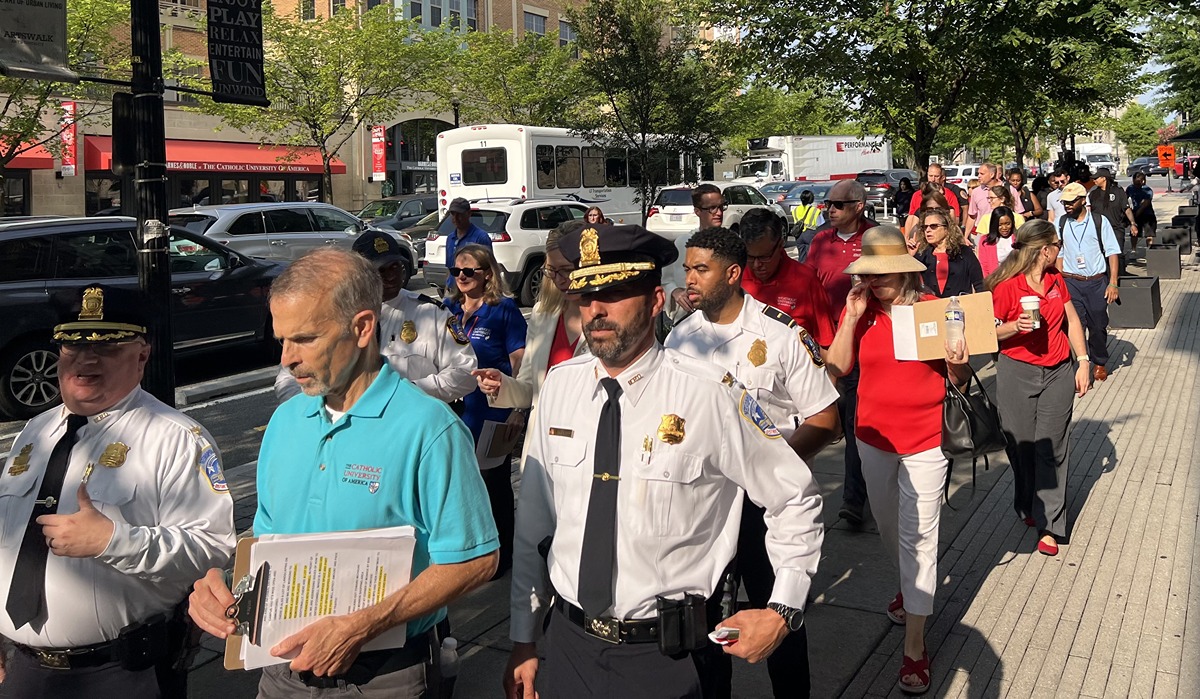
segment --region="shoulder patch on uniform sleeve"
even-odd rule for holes
[[[417,302],[421,304],[430,304],[440,309],[446,310],[446,308],[442,301],[424,294],[418,294],[416,298]]]
[[[821,355],[821,349],[819,345],[806,329],[797,325],[800,340],[810,356],[813,363],[818,367],[824,367],[825,363]]]
[[[743,389],[740,401],[740,414],[768,438],[777,439],[781,437],[781,433],[754,398],[747,391]]]
[[[785,325],[790,328],[798,326],[789,314],[784,311],[769,305],[763,305],[762,314]]]
[[[204,476],[214,493],[225,493],[229,491],[228,485],[224,476],[222,467],[214,446],[207,441],[203,436],[198,436],[201,449],[198,465],[200,472]]]
[[[465,345],[469,344],[469,338],[456,317],[452,315],[446,320],[446,327],[451,337],[460,345]]]

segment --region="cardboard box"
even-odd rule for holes
[[[945,358],[945,310],[951,299],[937,299],[908,306],[893,306],[891,315],[895,356],[899,360],[932,360]],[[990,354],[998,351],[993,301],[991,292],[982,292],[957,297],[964,311],[966,344],[970,355]]]

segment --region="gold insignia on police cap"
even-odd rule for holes
[[[119,468],[125,461],[130,448],[125,444],[120,442],[116,442],[108,445],[103,452],[98,461],[102,465],[108,468]]]
[[[13,459],[8,470],[9,476],[18,476],[28,471],[30,458],[33,446],[31,443],[25,445]]]
[[[756,367],[762,366],[766,362],[767,356],[767,347],[765,341],[761,339],[756,339],[752,344],[748,354],[749,361]]]
[[[104,302],[103,291],[100,287],[90,287],[84,290],[81,305],[81,309],[78,318],[79,321],[103,320],[103,306]]]
[[[579,244],[580,256],[580,267],[585,267],[598,265],[602,262],[599,249],[598,232],[593,228],[589,228],[582,231]]]
[[[374,241],[373,245],[376,253],[382,254],[388,252],[388,245],[386,240],[381,237],[377,237]]]
[[[667,444],[676,445],[682,442],[685,436],[685,421],[682,417],[672,414],[668,414],[661,417],[660,424],[657,433],[658,438]]]
[[[409,344],[413,343],[417,338],[417,332],[415,322],[411,320],[405,320],[402,324],[400,335],[401,340]]]

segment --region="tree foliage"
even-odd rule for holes
[[[498,32],[471,32],[465,35],[462,49],[455,53],[436,100],[429,106],[449,111],[453,97],[459,99],[461,120],[465,123],[510,123],[534,126],[562,126],[570,121],[569,115],[579,103],[578,67],[573,58],[574,47],[560,46],[557,37],[528,34],[516,41],[512,31]]]
[[[762,84],[754,84],[746,89],[719,96],[720,120],[726,125],[722,130],[728,134],[728,145],[734,149],[745,149],[749,138],[773,135],[794,135],[835,133],[859,130],[846,124],[847,110],[842,101],[828,95],[822,95],[809,88],[784,89]]]
[[[294,152],[303,147],[314,147],[320,152],[324,167],[322,186],[325,199],[331,195],[331,160],[356,133],[360,125],[384,122],[404,110],[406,101],[421,100],[436,82],[434,78],[446,70],[456,45],[455,35],[440,30],[422,32],[417,21],[402,19],[390,5],[380,5],[360,15],[352,11],[338,11],[332,17],[300,21],[298,16],[279,17],[268,2],[263,4],[265,84],[271,105],[265,108],[215,103],[208,99],[202,100],[198,109],[221,117],[228,126],[258,133],[261,141],[291,146]]]
[[[86,82],[75,84],[0,76],[0,171],[17,156],[37,146],[43,146],[56,154],[59,148],[61,101],[77,100],[76,120],[80,120],[109,111],[111,91]],[[67,0],[67,33],[68,67],[79,75],[115,79],[129,79],[130,47],[125,33],[118,32],[118,28],[127,27],[130,20],[129,0]]]
[[[579,94],[596,96],[585,102],[575,117],[574,131],[604,148],[628,150],[631,177],[636,175],[643,220],[659,187],[670,179],[694,179],[694,164],[700,158],[718,155],[724,126],[714,96],[732,92],[735,86],[732,76],[719,68],[696,41],[696,27],[661,0],[589,0],[581,7],[568,10],[569,21],[576,28],[580,75]],[[680,154],[689,166],[680,167]]]
[[[1164,125],[1163,115],[1158,109],[1148,108],[1136,102],[1131,104],[1113,125],[1114,131],[1118,139],[1125,144],[1130,157],[1133,158],[1152,155],[1159,141],[1159,131]]]
[[[1161,82],[1159,107],[1190,117],[1190,122],[1200,122],[1200,8],[1193,4],[1186,6],[1181,5],[1176,11],[1152,15],[1147,41],[1155,53],[1157,61],[1165,67],[1154,76]]]

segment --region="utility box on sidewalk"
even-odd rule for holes
[[[1139,328],[1148,329],[1156,327],[1162,313],[1159,279],[1155,276],[1140,277],[1136,276],[1126,276],[1118,278],[1119,302],[1108,305],[1109,326],[1116,329],[1125,328]]]
[[[1161,279],[1181,279],[1181,271],[1180,246],[1172,244],[1154,244],[1147,247],[1146,252],[1146,269],[1147,275]]]
[[[1190,229],[1175,227],[1160,228],[1155,235],[1157,243],[1168,245],[1179,245],[1181,255],[1190,255],[1192,252],[1191,237],[1191,233]]]

